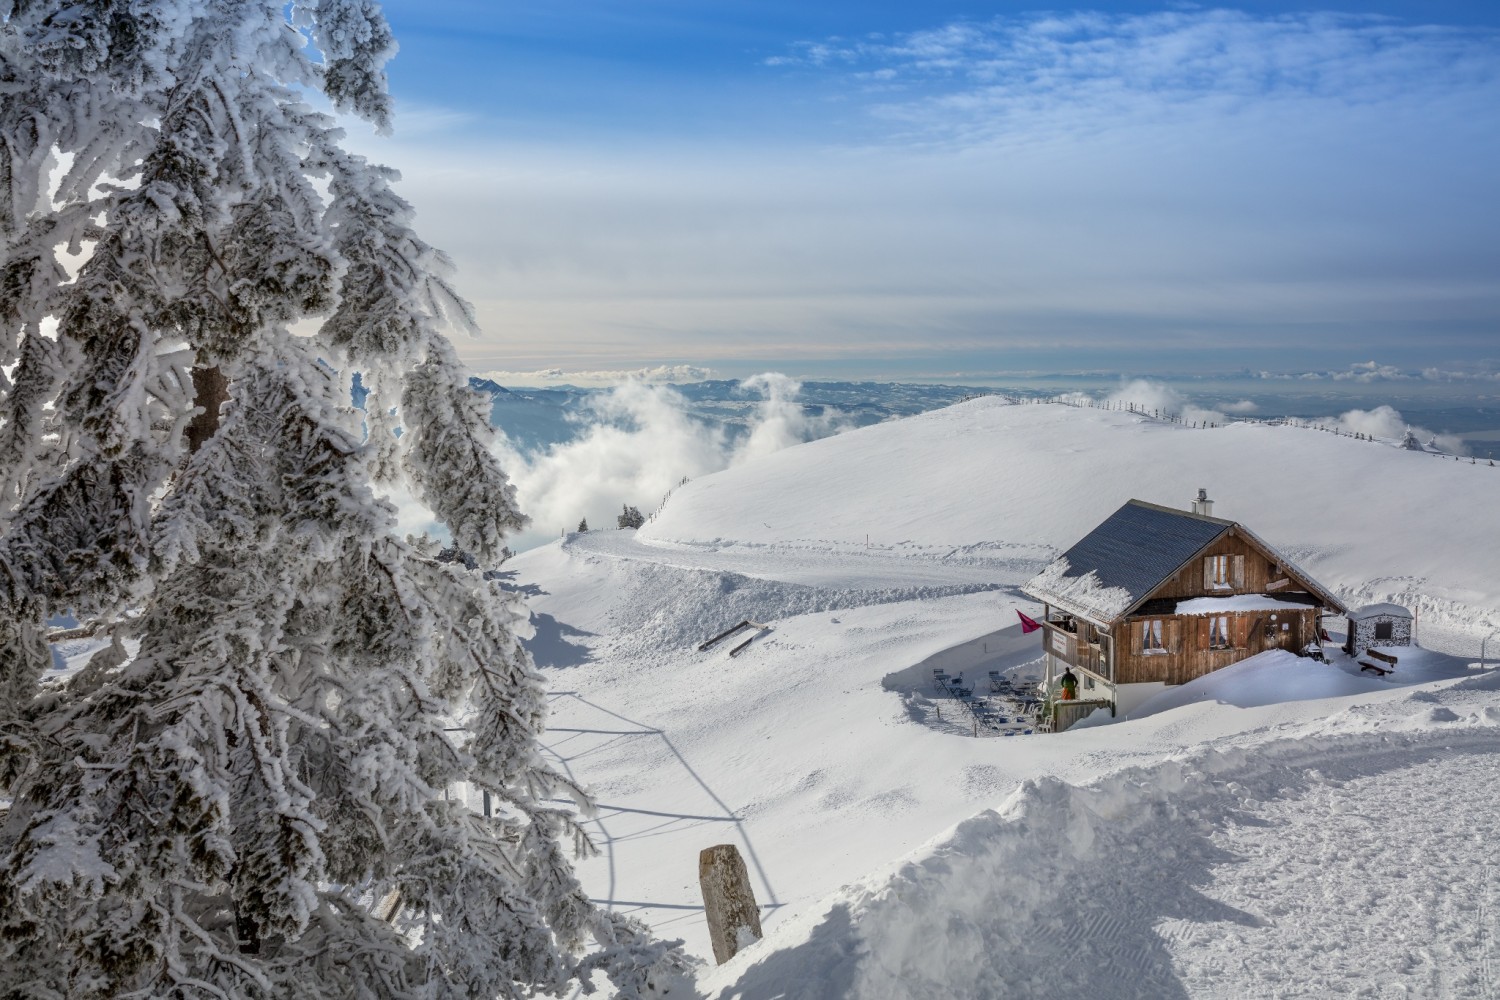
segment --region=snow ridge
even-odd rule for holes
[[[599,564],[601,572],[615,571],[615,604],[608,616],[611,656],[633,656],[678,651],[692,647],[740,620],[774,622],[808,614],[965,595],[1001,589],[999,584],[978,582],[927,586],[819,587],[726,571],[633,560],[626,566],[600,551],[579,552],[574,553]]]

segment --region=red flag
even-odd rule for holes
[[[1020,620],[1021,626],[1024,634],[1028,634],[1031,632],[1041,628],[1041,624],[1017,610],[1017,614]]]

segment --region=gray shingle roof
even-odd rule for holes
[[[1173,575],[1186,561],[1233,526],[1233,522],[1150,504],[1137,500],[1130,500],[1062,555],[1068,566],[1057,586],[1044,584],[1045,571],[1022,589],[1033,598],[1095,618],[1100,609],[1070,606],[1075,603],[1059,591],[1067,590],[1067,582],[1094,574],[1100,587],[1125,591],[1130,599],[1120,611],[1140,601]]]

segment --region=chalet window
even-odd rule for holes
[[[1232,647],[1227,616],[1220,615],[1210,617],[1209,636],[1209,649],[1227,649]]]
[[[1230,587],[1230,563],[1228,555],[1215,555],[1207,557],[1206,582],[1211,589],[1226,589]]]
[[[1382,640],[1389,640],[1393,638],[1393,623],[1387,621],[1375,623],[1374,637],[1377,641]]]
[[[1245,585],[1245,557],[1241,555],[1225,555],[1205,556],[1203,563],[1203,586],[1205,591],[1242,590]]]
[[[1164,641],[1164,632],[1162,620],[1150,620],[1142,623],[1142,653],[1163,653],[1167,651]]]

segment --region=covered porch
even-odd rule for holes
[[[1059,733],[1100,707],[1114,708],[1116,693],[1116,673],[1110,633],[1099,624],[1045,604],[1043,616],[1044,688],[1047,704],[1043,714],[1051,720],[1050,730]],[[1060,680],[1070,670],[1078,682],[1073,698],[1064,700]]]

